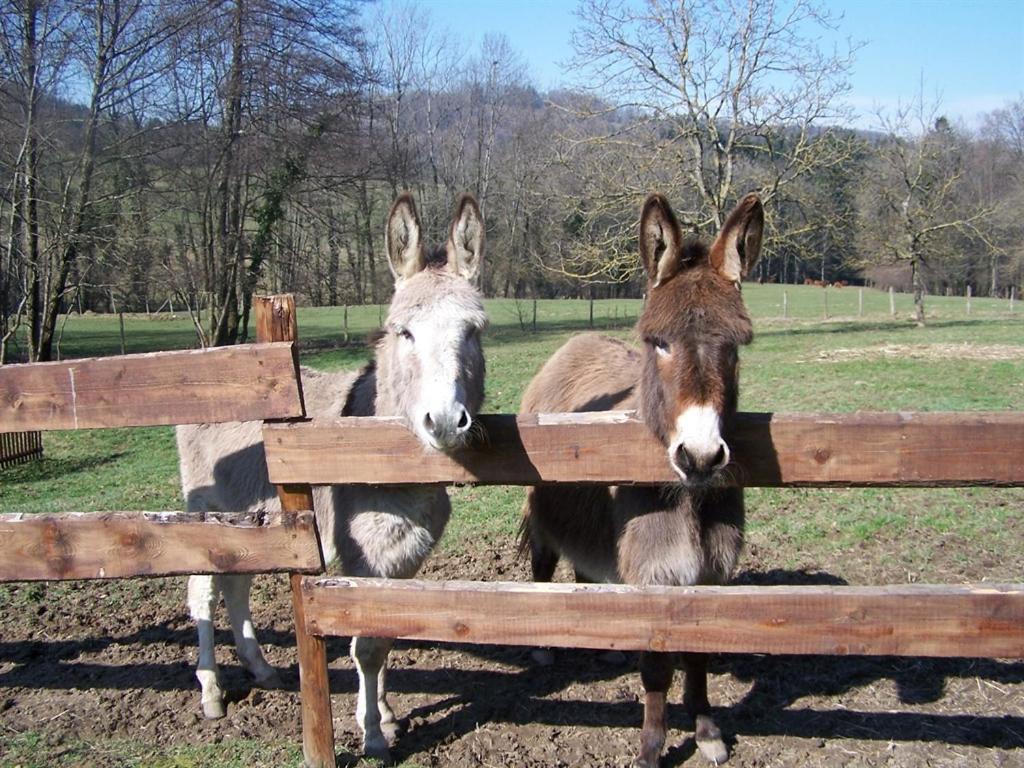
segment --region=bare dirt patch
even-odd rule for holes
[[[195,662],[194,631],[184,609],[184,579],[9,586],[0,601],[0,765],[3,761],[3,734],[30,731],[42,734],[40,765],[56,764],[66,739],[84,740],[97,746],[83,766],[124,766],[109,745],[115,739],[134,739],[157,748],[238,738],[299,742],[300,727],[293,637],[285,577],[261,577],[254,590],[254,613],[271,662],[284,669],[285,691],[255,691],[228,648],[229,632],[219,632],[219,657],[231,695],[228,716],[221,721],[202,721],[192,668]],[[731,743],[730,765],[762,768],[768,766],[906,766],[1024,766],[1024,661],[730,656],[715,661],[710,686],[719,722]],[[626,766],[637,745],[641,715],[640,686],[633,655],[613,664],[597,652],[559,651],[552,667],[537,667],[526,648],[433,645],[399,642],[392,657],[392,703],[408,727],[396,750],[396,757],[414,766]],[[755,541],[748,548],[737,580],[744,583],[897,583],[907,580],[904,543],[883,541],[826,563],[807,556],[785,571],[777,568],[778,555]],[[947,537],[927,564],[918,566],[923,581],[978,579],[983,557],[997,580],[1024,573],[1024,550],[1013,546],[992,563],[990,552],[974,541]],[[526,565],[516,560],[511,541],[480,542],[470,551],[438,555],[427,566],[425,577],[526,580]],[[342,764],[354,765],[359,739],[353,716],[356,680],[343,638],[329,644],[336,734]],[[675,706],[664,766],[701,765],[685,714]],[[280,766],[279,750],[270,746],[252,768]],[[681,686],[677,676],[671,699],[679,703]]]
[[[910,359],[943,362],[955,360],[988,361],[1024,361],[1024,346],[938,343],[934,344],[887,344],[879,346],[856,348],[839,348],[820,351],[812,358],[800,362],[844,362],[860,360],[891,359]]]

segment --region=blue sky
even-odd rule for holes
[[[916,95],[923,75],[926,99],[940,98],[943,113],[972,125],[978,114],[998,107],[1024,94],[1024,2],[1013,0],[829,0],[825,4],[834,14],[843,14],[839,35],[867,43],[858,53],[851,80],[851,103],[862,115],[859,124],[871,128],[873,121],[868,114],[876,107],[891,107]],[[570,34],[575,22],[576,0],[421,0],[438,26],[446,26],[468,43],[488,32],[503,32],[525,61],[536,86],[544,91],[567,80],[559,64],[571,56]]]

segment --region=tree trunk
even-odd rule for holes
[[[244,25],[245,9],[244,0],[235,0],[232,40],[232,58],[227,87],[227,112],[225,116],[225,138],[223,167],[218,193],[220,204],[218,235],[221,284],[216,288],[220,301],[219,312],[211,312],[211,334],[213,346],[231,345],[237,341],[239,324],[238,289],[243,280],[244,268],[241,238],[241,201],[242,187],[237,148],[241,129],[242,109]]]
[[[76,174],[79,180],[77,202],[69,216],[62,216],[62,220],[68,222],[63,245],[59,250],[56,262],[50,271],[49,280],[41,292],[42,308],[35,360],[44,361],[52,359],[52,348],[58,319],[71,270],[80,253],[86,229],[97,156],[97,135],[101,111],[101,101],[106,91],[110,50],[114,49],[122,29],[118,20],[110,24],[106,19],[107,4],[101,1],[95,4],[94,18],[96,25],[96,52],[89,112],[84,131],[83,146]],[[70,183],[61,207],[65,211],[72,207]]]
[[[924,293],[923,279],[921,273],[920,255],[913,254],[910,261],[912,276],[912,285],[915,310],[915,322],[918,327],[925,327],[924,301],[923,299]]]

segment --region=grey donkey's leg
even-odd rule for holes
[[[359,678],[359,687],[356,716],[363,734],[363,753],[369,757],[390,762],[389,736],[392,741],[397,731],[395,716],[386,701],[385,680],[387,657],[393,644],[393,639],[383,638],[355,637],[352,642],[351,654],[356,664]]]
[[[264,688],[279,688],[282,684],[278,673],[265,659],[255,633],[250,610],[250,593],[253,577],[249,575],[225,575],[217,577],[223,594],[234,636],[237,654],[240,660],[253,677],[256,684]]]
[[[197,623],[199,651],[196,675],[202,689],[201,702],[204,717],[211,719],[223,718],[225,714],[224,695],[219,682],[214,647],[214,630],[213,619],[219,594],[219,588],[214,576],[206,575],[193,575],[188,580],[188,605],[192,619]]]
[[[696,742],[699,749],[706,759],[717,765],[726,761],[728,757],[728,750],[724,742],[721,732],[711,717],[707,691],[707,670],[708,658],[706,654],[684,653],[682,659],[685,672],[684,705],[694,721]]]

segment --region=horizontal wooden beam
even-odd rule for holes
[[[205,350],[179,351],[55,362],[0,366],[0,432],[223,422],[301,417],[304,412],[291,343],[243,345]]]
[[[401,581],[397,580],[307,577],[302,588],[307,629],[311,634],[336,636],[365,635],[447,642],[636,650],[742,653],[1024,658],[1024,585],[845,587],[635,587],[603,585]]]
[[[272,482],[345,483],[363,484],[462,483],[527,485],[551,483],[659,484],[677,481],[664,448],[632,413],[604,413],[479,416],[486,437],[480,444],[451,456],[427,451],[399,419],[353,418],[264,427],[268,466]],[[745,486],[1024,486],[1024,412],[912,413],[857,413],[845,414],[739,414],[727,437],[734,457],[729,479]]]
[[[282,514],[262,525],[244,517],[225,515],[204,519],[192,513],[119,512],[115,513],[72,513],[56,515],[0,514],[0,581],[25,581],[160,576],[201,573],[321,572],[323,567],[313,512]]]

